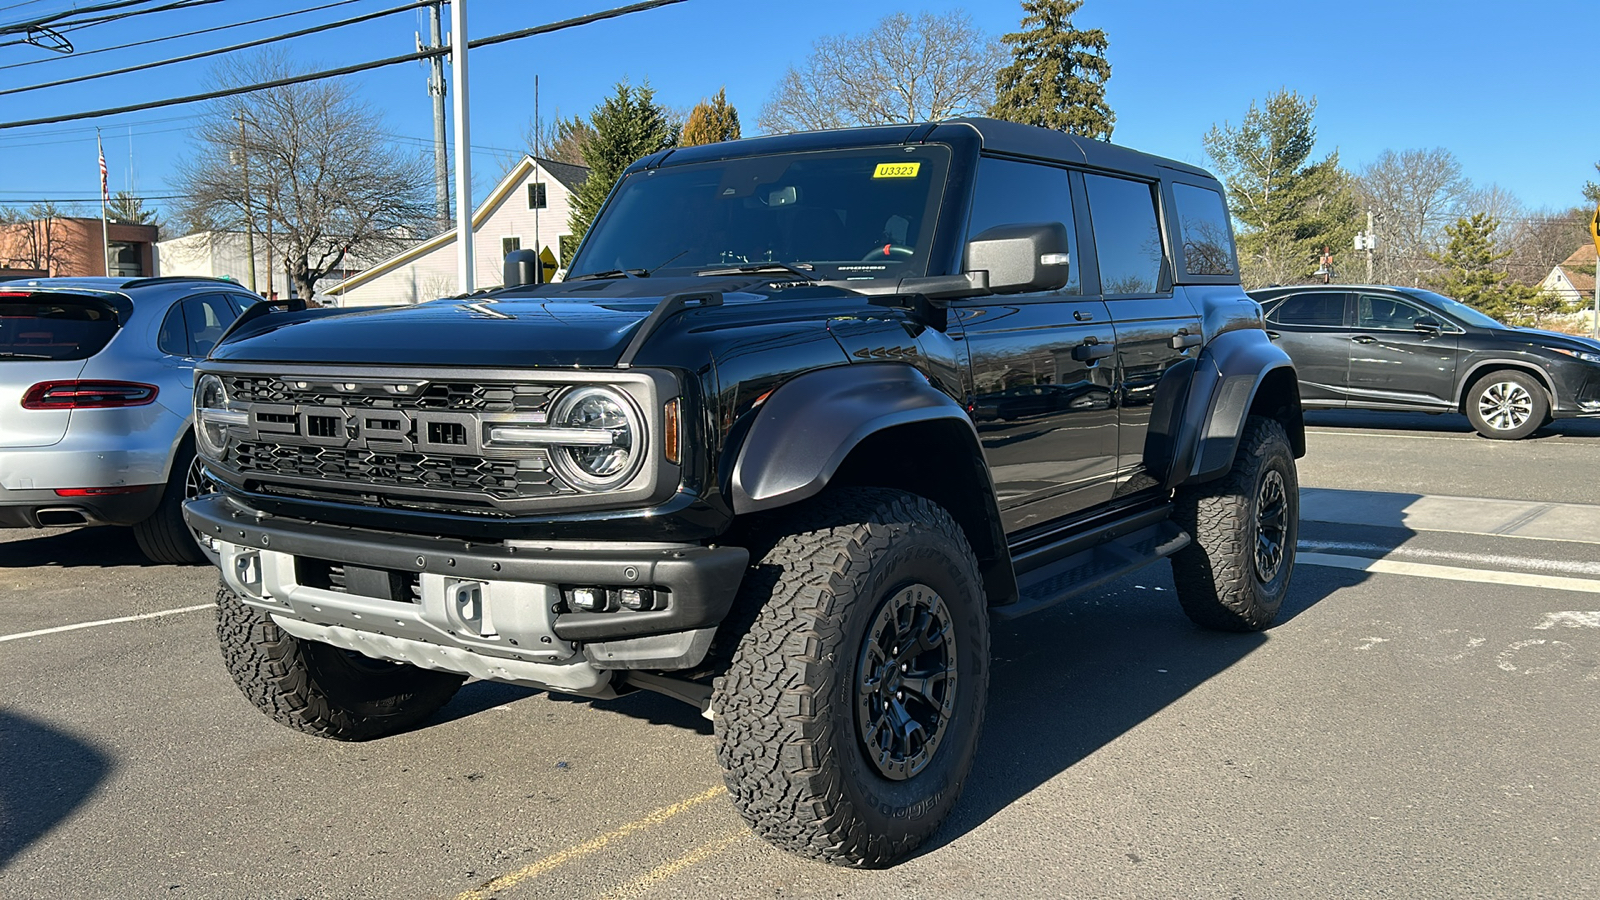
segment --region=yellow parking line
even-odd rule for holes
[[[718,786],[674,804],[659,809],[637,820],[627,823],[587,841],[552,854],[513,872],[495,878],[476,889],[460,893],[454,900],[486,900],[493,893],[511,888],[520,883],[547,873],[573,860],[598,852],[611,842],[638,831],[656,826],[692,808],[726,793],[726,787]]]
[[[652,888],[681,871],[698,864],[720,853],[729,846],[748,836],[748,831],[741,829],[729,833],[695,849],[604,895],[600,900],[630,900],[641,896]]]

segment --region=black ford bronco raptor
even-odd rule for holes
[[[226,664],[249,700],[281,724],[344,741],[379,737],[422,723],[471,676],[603,699],[643,688],[696,704],[712,720],[731,797],[757,834],[791,851],[845,865],[886,866],[926,840],[955,804],[977,749],[989,676],[989,620],[1030,614],[1169,556],[1183,610],[1205,628],[1255,631],[1271,624],[1286,594],[1295,555],[1303,426],[1294,368],[1263,331],[1260,307],[1243,293],[1221,186],[1202,170],[1114,146],[1017,124],[977,119],[764,138],[665,151],[637,161],[617,184],[559,284],[517,284],[515,259],[505,288],[393,310],[247,313],[199,370],[196,445],[219,492],[187,503],[188,523],[220,555],[219,634]]]

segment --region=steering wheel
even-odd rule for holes
[[[887,243],[875,248],[862,257],[862,261],[869,261],[891,259],[908,259],[915,256],[915,248]]]

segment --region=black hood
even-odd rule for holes
[[[572,282],[494,292],[466,298],[436,300],[412,306],[348,312],[324,310],[306,314],[273,314],[214,349],[211,359],[234,361],[493,367],[614,367],[638,327],[665,295],[683,291],[722,291],[727,308],[763,302],[773,295],[768,274],[752,285],[753,278],[633,278]],[[776,291],[784,299],[822,294],[866,300],[844,291],[811,287]]]
[[[1537,346],[1593,353],[1600,353],[1600,343],[1588,338],[1564,333],[1528,328],[1514,328],[1508,330],[1512,336],[1524,339]]]

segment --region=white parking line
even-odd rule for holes
[[[1456,436],[1400,434],[1368,431],[1343,431],[1307,429],[1305,433],[1309,435],[1344,436],[1351,436],[1431,441],[1482,441],[1483,439],[1473,436]]]
[[[1501,569],[1530,569],[1575,576],[1600,576],[1600,561],[1561,560],[1400,546],[1377,543],[1334,541],[1300,540],[1296,546],[1303,552],[1332,552],[1337,554],[1382,557],[1406,557],[1422,560],[1440,560],[1466,563],[1481,567]]]
[[[67,625],[14,634],[0,636],[0,642],[5,642],[108,625],[132,622],[215,608],[214,602],[192,606],[137,615]]]
[[[1349,569],[1373,573],[1405,575],[1455,581],[1593,593],[1600,593],[1600,580],[1576,578],[1415,563],[1313,552],[1304,552],[1297,555],[1296,561],[1302,564]]]

